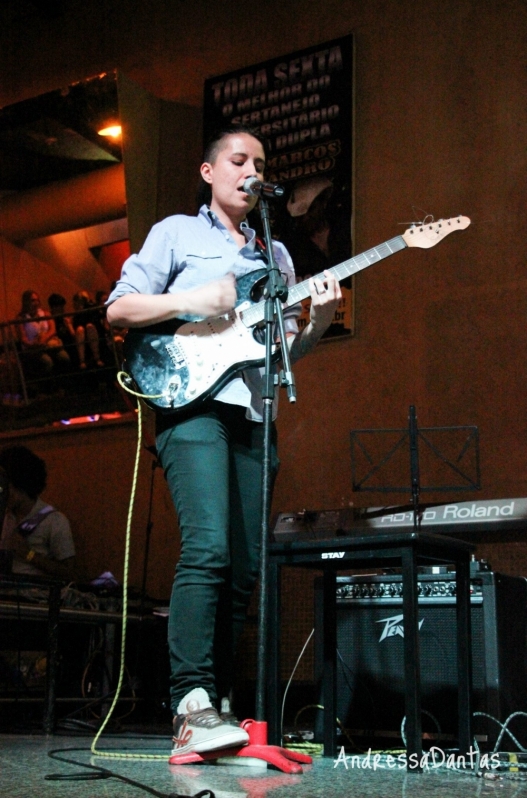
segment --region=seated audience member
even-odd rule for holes
[[[100,356],[100,340],[102,332],[99,326],[99,317],[93,302],[86,291],[77,292],[73,297],[73,301],[75,312],[73,316],[73,326],[74,328],[80,369],[86,369],[86,343],[94,363],[97,367],[101,367],[105,365]]]
[[[12,553],[12,573],[54,577],[70,580],[74,579],[75,549],[69,521],[63,514],[39,498],[46,486],[47,474],[45,462],[25,446],[15,445],[0,450],[0,467],[6,476],[8,484],[8,496],[0,543],[0,547]]]
[[[30,289],[22,293],[22,306],[17,318],[25,321],[19,326],[22,351],[28,364],[43,374],[50,374],[56,364],[60,369],[68,366],[70,362],[69,355],[65,350],[61,339],[57,336],[55,322],[51,319],[45,319],[47,315],[41,306],[39,295]]]
[[[119,366],[123,359],[123,347],[124,337],[126,332],[124,328],[111,327],[107,319],[106,310],[106,304],[109,294],[105,291],[98,291],[96,294],[96,303],[99,316],[99,325],[103,332],[106,347],[110,355],[117,360]]]
[[[71,316],[65,314],[66,300],[63,296],[57,293],[52,293],[47,299],[50,314],[55,317],[53,320],[57,334],[69,355],[72,362],[76,361],[76,341],[75,332]]]

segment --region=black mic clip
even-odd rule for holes
[[[275,183],[268,183],[261,181],[256,177],[249,177],[244,181],[243,188],[244,192],[252,196],[257,196],[264,199],[275,199],[283,196],[285,192],[284,188],[280,185]]]

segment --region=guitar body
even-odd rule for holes
[[[235,308],[229,313],[219,317],[187,321],[176,319],[142,328],[130,328],[124,340],[124,370],[132,375],[136,386],[148,405],[161,412],[172,413],[188,409],[217,394],[234,375],[245,368],[260,366],[265,363],[265,344],[257,340],[257,331],[242,322],[243,311],[257,301],[268,272],[260,268],[237,280],[237,300]],[[279,349],[275,345],[272,352],[277,360]]]

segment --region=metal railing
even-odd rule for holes
[[[39,425],[56,419],[52,417],[68,411],[69,405],[74,413],[80,407],[94,413],[99,412],[101,407],[109,408],[113,405],[123,406],[123,396],[115,381],[116,373],[121,365],[121,344],[123,339],[121,333],[108,327],[91,325],[95,332],[86,330],[67,340],[54,336],[47,344],[30,346],[23,343],[21,327],[29,322],[52,321],[56,324],[65,317],[71,318],[73,314],[64,313],[23,319],[19,318],[0,323],[0,432],[21,426],[32,426],[32,416],[40,416]],[[104,307],[94,307],[74,313],[77,319],[85,312],[87,320],[94,312],[104,311]]]

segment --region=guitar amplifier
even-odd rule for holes
[[[404,714],[404,668],[402,598],[401,575],[338,577],[336,593],[337,613],[337,718],[352,737],[399,738]],[[514,711],[527,711],[527,579],[480,571],[471,581],[472,658],[473,664],[473,711],[488,714],[502,722]],[[457,730],[457,649],[455,591],[455,575],[444,569],[444,574],[420,574],[418,583],[419,633],[423,732],[433,736],[440,734],[454,740]],[[321,580],[317,578],[315,588],[315,669],[319,679],[322,671],[321,596]],[[488,718],[475,715],[474,731],[480,741],[494,741],[502,729]],[[512,732],[522,740],[527,739],[527,718],[517,718],[513,723]],[[321,736],[321,718],[317,722],[317,736]]]

